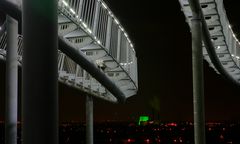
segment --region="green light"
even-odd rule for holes
[[[142,124],[140,123],[142,122],[146,122],[150,119],[149,118],[148,116],[140,116],[139,119],[138,125]]]

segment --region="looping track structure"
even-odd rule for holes
[[[224,77],[237,85],[240,85],[240,43],[233,31],[230,24],[225,11],[223,3],[223,0],[199,0],[199,3],[196,2],[195,4],[199,11],[201,11],[202,15],[203,41],[204,41],[203,48],[203,54],[204,58],[215,71],[219,74],[223,75]],[[186,20],[190,27],[191,27],[192,12],[188,0],[179,0],[182,10],[186,18]]]
[[[72,87],[74,87],[90,94],[111,102],[116,102],[123,101],[129,97],[135,95],[138,89],[137,59],[133,44],[123,27],[106,4],[101,0],[58,0],[58,31],[59,41],[58,62],[58,80],[63,83]],[[7,34],[3,24],[0,31],[0,58],[5,60],[6,52],[6,42]],[[19,65],[21,65],[22,59],[22,50],[23,52],[22,42],[23,36],[19,34],[18,41],[18,45]],[[14,16],[14,12],[11,12],[11,7],[15,13],[15,17],[21,16],[20,11],[16,10],[14,5],[8,5],[7,9],[10,9],[7,13]],[[107,81],[107,83],[101,83]]]

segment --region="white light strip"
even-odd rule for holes
[[[87,28],[87,25],[84,23],[81,24],[86,28]]]
[[[63,0],[64,1],[62,1],[64,5],[68,7],[69,6],[67,2]]]
[[[133,48],[133,44],[131,42],[130,46]]]
[[[102,4],[103,8],[106,9],[107,9],[107,7],[103,2]]]
[[[87,30],[91,35],[92,33],[92,32],[88,27]]]
[[[114,20],[116,23],[117,24],[119,25],[119,21],[117,19]]]
[[[71,7],[70,10],[73,14],[77,14],[76,13]]]
[[[126,63],[120,63],[120,65],[124,66],[128,65],[133,64],[133,60],[132,62]]]
[[[125,32],[124,34],[128,39],[128,36]]]
[[[124,29],[120,26],[121,31],[124,31]]]

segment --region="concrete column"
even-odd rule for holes
[[[17,131],[18,111],[18,52],[17,54],[18,48],[18,38],[17,40],[18,34],[18,23],[16,20],[9,16],[7,16],[7,45],[6,66],[6,91],[5,112],[5,144],[17,144]]]
[[[194,136],[195,144],[205,144],[205,117],[204,98],[204,92],[203,63],[202,44],[202,37],[201,39],[202,31],[202,25],[201,18],[200,14],[193,12],[193,16],[191,24],[192,40],[192,62],[193,82],[193,95],[194,115]]]
[[[22,81],[23,94],[22,95],[22,123],[23,121],[22,132],[23,144],[58,144],[58,99],[57,88],[58,84],[57,77],[58,79],[57,64],[58,34],[57,31],[58,30],[57,17],[57,0],[23,0],[22,12],[23,20],[22,18],[23,26],[23,46],[24,50],[23,53],[22,76],[23,80]]]
[[[93,144],[93,100],[92,96],[86,96],[86,144]]]

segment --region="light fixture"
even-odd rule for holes
[[[116,18],[115,20],[116,24],[119,24],[119,22]]]
[[[62,1],[64,5],[68,7],[69,6],[67,2],[63,0],[64,1]]]
[[[133,49],[133,44],[131,43],[130,44],[130,45]]]
[[[92,32],[88,27],[87,30],[91,35],[92,33]]]
[[[107,7],[103,2],[102,4],[103,8],[106,9],[107,9]]]
[[[101,44],[101,41],[99,40],[96,42],[99,44]]]
[[[82,25],[86,28],[87,28],[87,26],[83,21]]]
[[[73,14],[77,14],[76,13],[71,7],[70,10]]]

